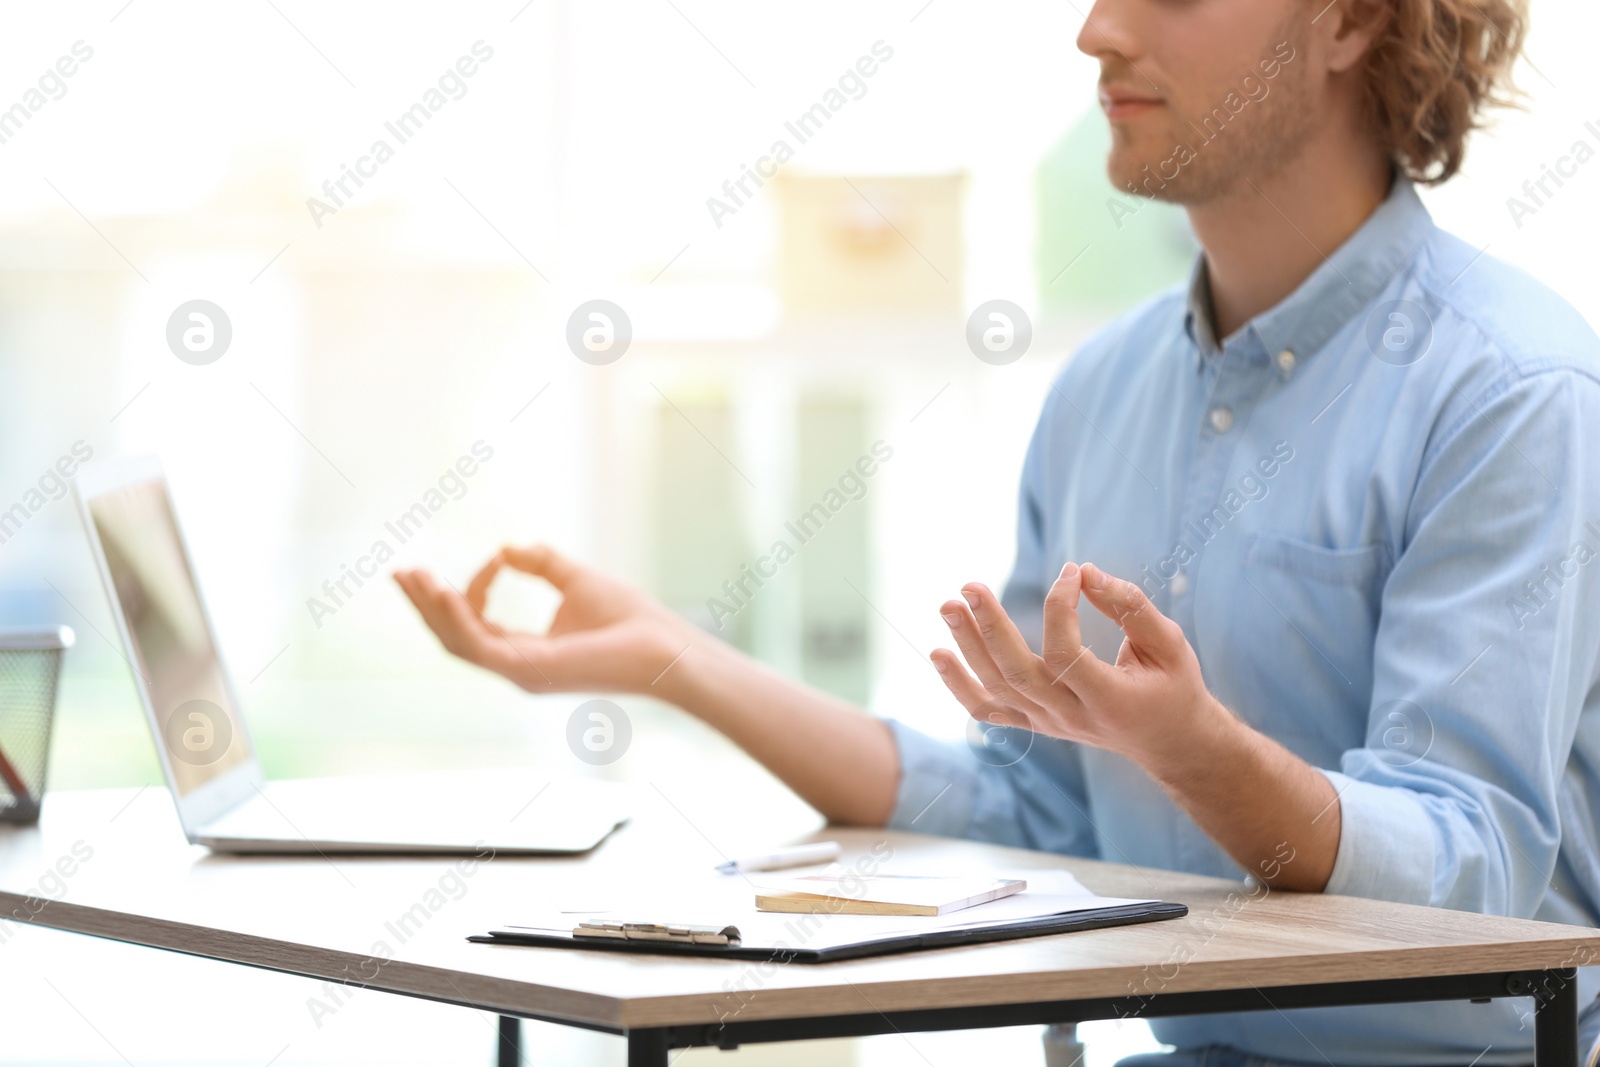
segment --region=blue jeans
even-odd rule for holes
[[[1201,1048],[1177,1049],[1169,1053],[1143,1053],[1125,1057],[1117,1062],[1116,1067],[1326,1067],[1326,1064],[1313,1064],[1275,1059],[1249,1053],[1227,1046],[1216,1045]],[[1579,1063],[1585,1067],[1596,1067],[1595,1047],[1600,1038],[1600,1000],[1582,1006],[1579,1019]]]
[[[1311,1065],[1273,1059],[1244,1052],[1234,1048],[1221,1045],[1187,1049],[1176,1049],[1169,1053],[1143,1053],[1125,1057],[1117,1062],[1116,1067],[1309,1067]]]

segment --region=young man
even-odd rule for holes
[[[875,719],[781,677],[687,626],[641,593],[544,548],[502,550],[459,596],[420,571],[396,577],[449,650],[532,689],[657,691],[730,736],[831,819],[956,835],[1268,884],[1591,925],[1600,920],[1600,564],[1600,364],[1600,343],[1580,317],[1542,286],[1435,228],[1412,185],[1451,177],[1481,108],[1498,101],[1525,27],[1520,0],[1099,0],[1077,43],[1101,63],[1100,99],[1114,132],[1109,174],[1119,188],[1184,204],[1203,250],[1189,288],[1162,296],[1103,329],[1065,368],[1051,390],[1023,468],[1016,569],[1001,599],[974,583],[941,609],[961,655],[940,649],[932,659],[957,701],[1026,757],[996,760]],[[1254,1056],[1339,1064],[1497,1064],[1529,1061],[1533,1032],[1515,1001],[1159,1019],[1154,1032],[1195,1062]],[[506,632],[481,618],[487,589],[503,565],[545,577],[565,598],[547,635]],[[1583,970],[1580,994],[1592,1005],[1599,982]]]

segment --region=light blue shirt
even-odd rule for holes
[[[1539,283],[1436,228],[1410,183],[1400,178],[1373,217],[1290,296],[1218,345],[1210,334],[1204,272],[1102,329],[1061,372],[1048,395],[1023,468],[1016,563],[1003,602],[1036,647],[1044,594],[1066,561],[1088,561],[1143,585],[1158,608],[1183,626],[1212,693],[1245,721],[1325,773],[1340,796],[1342,835],[1327,892],[1593,926],[1600,920],[1600,339],[1574,310]],[[1143,866],[1238,878],[1242,870],[1134,764],[1101,750],[1007,729],[976,748],[939,742],[894,722],[903,775],[891,825]],[[1502,999],[1490,1005],[1422,1004],[1152,1020],[1158,1039],[1184,1047],[1220,1042],[1273,1058],[1341,1064],[1465,1064],[1486,1051],[1482,1064],[1531,1061],[1531,1001]],[[1084,637],[1097,655],[1114,660],[1121,634],[1085,603]],[[1600,982],[1586,969],[1579,991],[1587,1004]]]

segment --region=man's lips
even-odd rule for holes
[[[1134,118],[1163,105],[1163,101],[1158,97],[1122,89],[1101,87],[1099,91],[1099,102],[1108,119],[1114,121]]]

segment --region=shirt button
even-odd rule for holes
[[[1291,374],[1296,364],[1296,356],[1291,350],[1285,349],[1278,354],[1276,358],[1276,362],[1282,374],[1286,377]]]
[[[1208,417],[1210,425],[1215,432],[1220,434],[1228,432],[1233,424],[1234,418],[1233,413],[1228,406],[1218,406],[1211,409]]]
[[[1187,592],[1189,583],[1185,573],[1179,572],[1170,580],[1170,589],[1173,596],[1182,596]]]

